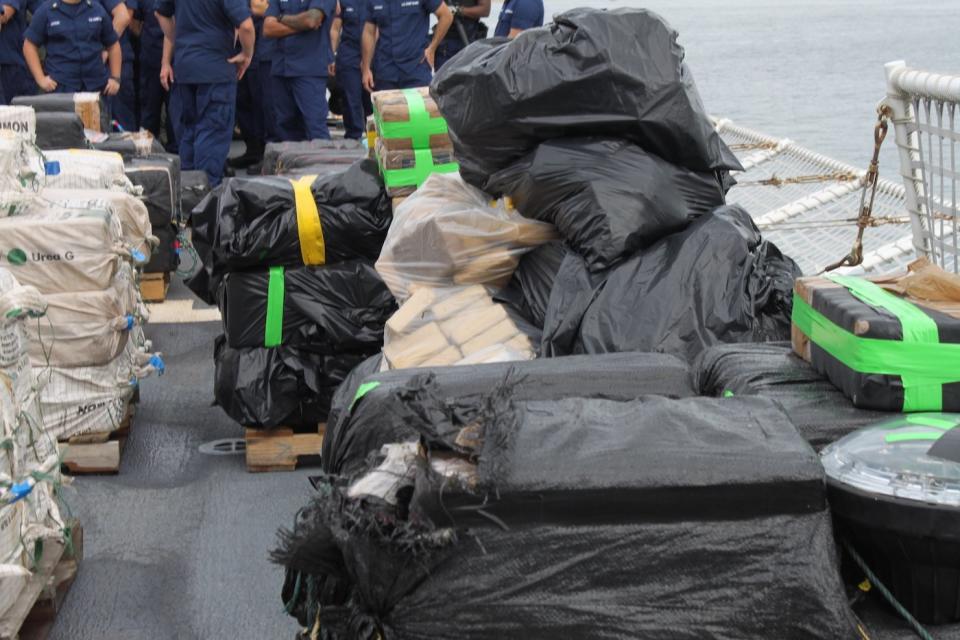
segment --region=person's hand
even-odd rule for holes
[[[336,63],[334,62],[335,63],[330,63],[328,66],[328,73],[331,77],[336,75]]]
[[[49,76],[44,76],[41,80],[37,82],[40,89],[45,92],[48,93],[55,91],[58,87],[58,83],[53,79]]]
[[[240,53],[228,59],[228,63],[235,65],[237,72],[237,79],[241,81],[251,63],[251,58],[242,53]]]
[[[175,81],[174,72],[172,67],[170,64],[164,63],[161,68],[160,75],[160,81],[165,91],[170,91],[171,87]]]
[[[117,95],[120,89],[120,83],[113,78],[109,78],[103,92],[107,96],[113,96]]]
[[[427,62],[431,69],[434,69],[435,65],[435,60],[436,50],[432,46],[428,46],[424,51],[424,55],[423,59]]]
[[[374,78],[371,69],[366,69],[362,71],[362,82],[363,86],[368,92],[372,93],[375,89]]]

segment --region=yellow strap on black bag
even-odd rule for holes
[[[302,258],[305,265],[325,265],[325,244],[319,212],[316,202],[313,197],[311,187],[317,176],[305,176],[296,181],[290,180],[294,190],[298,232],[301,250]]]

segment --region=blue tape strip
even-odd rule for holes
[[[44,171],[46,175],[53,176],[58,176],[61,172],[61,166],[59,161],[50,161],[44,163]]]
[[[162,376],[165,372],[165,364],[161,356],[156,354],[151,357],[149,363],[158,371],[158,375]]]
[[[126,331],[131,331],[134,327],[134,319],[133,315],[128,314],[126,317],[127,322],[126,327]]]
[[[130,252],[134,260],[139,263],[143,263],[146,262],[146,257],[144,253],[139,250],[135,249]]]
[[[14,497],[11,504],[23,499],[27,497],[31,493],[33,486],[29,481],[21,481],[14,484],[10,488],[10,492]]]

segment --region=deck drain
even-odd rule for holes
[[[246,453],[246,442],[242,439],[232,438],[230,439],[221,439],[210,441],[199,446],[199,451],[204,454],[209,455],[240,455]]]

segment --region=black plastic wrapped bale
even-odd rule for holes
[[[181,171],[181,210],[184,221],[189,220],[193,211],[210,192],[210,186],[208,177],[205,171]]]
[[[428,458],[416,456],[389,479],[400,487],[381,494],[366,475],[342,491],[328,478],[319,480],[318,495],[273,557],[303,579],[300,598],[316,597],[320,624],[331,639],[406,639],[705,638],[729,640],[764,638],[837,640],[859,638],[839,574],[822,470],[816,455],[774,403],[763,398],[674,400],[647,396],[631,402],[576,398],[545,401],[512,402],[495,393],[477,414],[457,416],[468,422],[437,420],[436,395],[427,386],[411,396],[408,415],[419,418]]]
[[[107,139],[91,144],[96,150],[120,153],[126,159],[154,155],[161,155],[165,153],[163,145],[151,133],[144,131],[130,133],[109,133]]]
[[[175,225],[168,223],[163,225],[153,226],[153,234],[159,239],[159,245],[152,251],[150,260],[144,268],[144,273],[166,273],[176,271],[179,266],[179,247],[178,230]]]
[[[377,452],[383,444],[406,440],[416,433],[403,417],[408,398],[405,390],[429,372],[438,391],[458,407],[473,407],[491,389],[501,385],[508,386],[514,398],[521,400],[552,400],[571,397],[599,397],[628,401],[646,393],[681,398],[695,395],[687,365],[675,357],[661,354],[623,353],[600,357],[586,356],[480,365],[399,370],[373,374],[368,361],[361,369],[371,374],[350,377],[338,394],[341,404],[332,408],[332,419],[328,421],[322,456],[325,472],[349,475],[361,469],[369,454]]]
[[[10,103],[16,105],[31,106],[37,113],[44,112],[63,112],[74,113],[80,117],[85,128],[100,132],[108,132],[112,130],[111,116],[108,102],[102,94],[89,93],[57,93],[15,96]]]
[[[292,171],[302,171],[313,166],[324,166],[329,167],[329,172],[339,167],[344,170],[357,161],[366,157],[367,151],[362,147],[339,150],[292,150],[281,153],[277,159],[276,174],[287,174]]]
[[[727,206],[695,220],[684,231],[665,237],[604,274],[591,274],[583,258],[570,251],[565,258],[553,287],[544,326],[542,352],[546,356],[627,351],[654,351],[674,354],[692,360],[705,348],[720,343],[776,341],[789,339],[793,281],[801,274],[799,268],[774,245],[763,240],[750,215],[738,206]]]
[[[899,296],[866,279],[833,275],[822,278],[805,278],[797,282],[793,318],[794,349],[839,388],[860,408],[896,412],[939,411],[960,411],[960,278],[930,265],[924,269],[937,271],[948,283],[952,277],[956,293],[941,299],[919,299]],[[897,286],[915,275],[884,277],[885,284]]]
[[[143,188],[143,199],[147,207],[151,223],[154,227],[178,222],[180,214],[180,194],[181,190],[180,173],[180,157],[170,154],[153,154],[148,156],[126,158],[124,162],[125,173],[132,183]]]
[[[335,353],[343,351],[378,351],[383,345],[384,325],[397,308],[394,298],[370,262],[356,260],[330,265],[293,268],[273,267],[268,270],[237,272],[226,274],[220,301],[227,344],[233,348],[273,346],[287,344],[322,353]]]
[[[793,353],[789,343],[748,343],[719,345],[705,350],[691,367],[694,377],[694,386],[700,394],[708,396],[760,396],[770,398],[778,402],[805,438],[818,449],[854,431],[884,418],[884,413],[858,409],[829,381]]]
[[[490,178],[489,190],[510,196],[516,209],[525,216],[554,224],[567,243],[583,257],[592,271],[610,268],[626,256],[664,236],[682,230],[692,220],[725,204],[724,188],[714,171],[697,172],[669,163],[625,140],[616,138],[567,138],[545,142],[529,155]]]
[[[928,624],[960,623],[960,455],[960,414],[920,413],[890,419],[852,434],[826,448],[821,455],[827,475],[829,499],[839,535],[877,576],[899,602],[920,622]],[[853,580],[860,581],[865,573],[856,567]]]
[[[302,152],[320,155],[327,153],[332,157],[342,156],[346,153],[355,153],[357,159],[365,157],[367,152],[361,141],[348,139],[336,139],[334,140],[317,140],[298,142],[286,142],[268,143],[265,148],[262,169],[263,175],[275,175],[278,171],[278,163],[281,155],[285,153]]]
[[[522,257],[507,286],[494,295],[494,299],[507,305],[538,329],[543,329],[552,289],[558,272],[569,250],[561,241],[552,241],[541,246]]]
[[[513,40],[495,39],[474,43],[437,73],[430,90],[446,120],[464,179],[484,189],[490,176],[531,152],[541,142],[560,137],[599,135],[627,139],[672,163],[697,171],[741,169],[739,162],[717,134],[705,110],[691,74],[684,62],[684,49],[677,43],[678,34],[660,16],[647,10],[623,8],[608,11],[580,8],[556,16],[546,28],[532,30]]]
[[[225,338],[220,335],[215,342],[215,374],[214,387],[215,403],[239,424],[247,428],[264,429],[282,428],[301,429],[315,433],[319,423],[326,421],[334,391],[352,369],[371,354],[343,354],[327,355],[287,346],[272,348],[232,349],[227,346]]]
[[[74,112],[36,112],[36,145],[42,150],[75,149],[87,148],[88,144],[81,119]]]
[[[186,284],[202,299],[213,304],[222,275],[228,271],[276,266],[296,267],[306,264],[329,264],[355,259],[377,260],[392,219],[392,209],[375,161],[364,160],[351,165],[346,172],[316,178],[312,183],[278,177],[236,178],[225,182],[211,193],[194,211],[192,240],[203,266]]]

